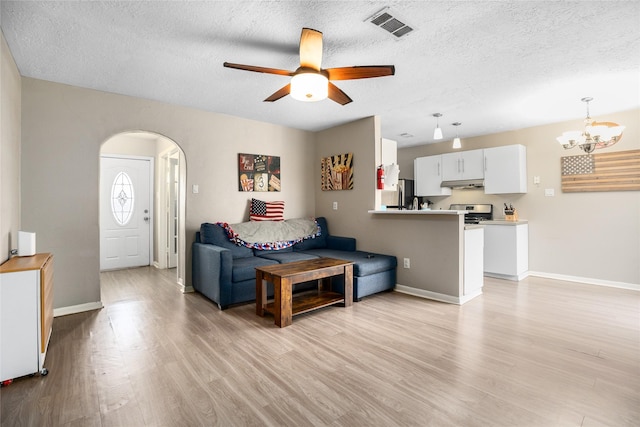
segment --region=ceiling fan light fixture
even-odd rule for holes
[[[297,100],[307,102],[314,102],[323,100],[328,97],[328,78],[324,75],[320,73],[301,73],[293,76],[291,80],[291,88],[290,95]]]

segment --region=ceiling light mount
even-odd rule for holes
[[[585,97],[580,100],[586,103],[586,117],[584,121],[585,126],[583,131],[567,131],[555,139],[566,149],[578,147],[587,153],[591,153],[596,149],[606,148],[618,142],[622,137],[625,126],[621,126],[616,123],[608,122],[596,122],[590,117],[589,104],[593,99],[592,97]]]
[[[452,125],[456,127],[456,137],[454,138],[452,148],[455,149],[460,149],[461,147],[461,141],[458,135],[457,127],[461,125],[463,123],[457,122],[452,123]]]
[[[443,135],[442,130],[439,126],[439,118],[443,116],[442,115],[441,113],[435,113],[431,115],[436,118],[436,127],[434,131],[434,135],[433,136],[434,140],[439,140],[443,138]]]

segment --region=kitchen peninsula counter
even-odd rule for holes
[[[463,304],[482,294],[483,278],[483,256],[484,224],[464,224],[464,216],[467,212],[463,210],[368,210],[376,225],[376,237],[385,243],[386,253],[395,255],[398,259],[397,280],[396,291],[420,297],[457,304]],[[404,267],[408,262],[409,268]]]
[[[466,214],[466,211],[460,210],[414,210],[405,209],[401,210],[369,210],[368,213],[375,214],[405,215],[462,215]]]

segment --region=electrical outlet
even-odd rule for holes
[[[333,210],[338,210],[338,202],[333,202]]]
[[[192,187],[192,193],[194,194],[198,194],[199,192],[199,185],[197,184],[193,184]]]
[[[404,268],[409,269],[410,267],[410,258],[404,258],[403,263]]]

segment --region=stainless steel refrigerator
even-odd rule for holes
[[[387,209],[411,209],[413,203],[414,193],[414,180],[406,179],[398,179],[397,190],[394,191],[383,190],[381,196],[381,203],[387,207]]]

